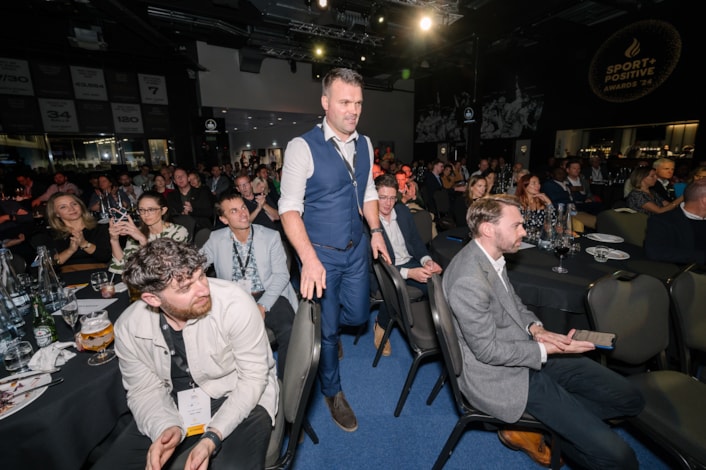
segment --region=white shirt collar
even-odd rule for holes
[[[358,134],[356,130],[352,133],[346,141],[342,141],[334,132],[331,128],[325,117],[322,122],[322,127],[324,131],[324,137],[326,141],[330,140],[331,138],[335,138],[339,142],[346,144],[350,142],[358,139]]]

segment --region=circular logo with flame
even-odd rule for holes
[[[667,80],[679,61],[682,45],[679,33],[670,23],[657,20],[644,20],[632,24],[618,31],[605,41],[593,58],[589,70],[589,83],[593,92],[599,97],[609,102],[626,102],[638,99],[652,92]]]

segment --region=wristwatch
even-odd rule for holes
[[[206,431],[201,437],[201,439],[208,439],[212,441],[216,446],[214,450],[211,455],[211,457],[215,457],[221,449],[222,445],[222,441],[215,432],[211,431]]]
[[[384,231],[384,229],[382,228],[375,228],[370,230],[371,233],[383,233]]]

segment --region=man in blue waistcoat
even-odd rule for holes
[[[342,391],[338,355],[339,328],[341,324],[358,325],[365,322],[369,313],[369,296],[368,237],[364,231],[364,218],[370,229],[370,246],[375,259],[379,255],[389,262],[378,214],[378,198],[372,178],[373,150],[369,138],[357,133],[356,128],[362,109],[363,78],[354,70],[338,68],[330,71],[323,79],[321,103],[325,113],[325,120],[310,131],[290,141],[286,149],[282,174],[279,210],[284,229],[301,262],[300,292],[305,299],[320,298],[322,310],[322,344],[319,373],[322,390],[334,421],[343,431],[354,432],[357,428],[357,420]]]

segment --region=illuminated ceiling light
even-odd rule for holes
[[[424,15],[421,19],[419,25],[421,30],[424,31],[429,31],[431,28],[433,23],[431,17],[428,15]]]
[[[274,141],[273,139],[272,144],[273,147],[277,145],[277,141],[275,139]]]
[[[251,144],[249,143],[247,143],[246,146],[247,148],[251,148]]]
[[[366,61],[366,57],[365,55],[361,55],[360,60],[362,62]]]
[[[329,6],[329,4],[328,0],[316,0],[316,5],[319,10],[327,10]]]
[[[278,117],[277,120],[280,121],[283,119],[280,117]]]
[[[322,57],[324,54],[324,50],[323,46],[315,46],[314,52],[317,57]]]
[[[252,116],[248,116],[247,119],[252,119]]]
[[[221,111],[223,114],[227,114],[228,111],[226,110],[228,109],[224,109]]]

